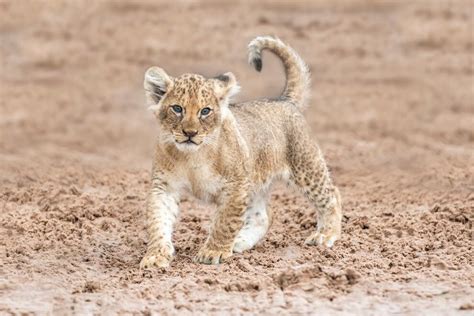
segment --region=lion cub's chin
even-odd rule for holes
[[[191,142],[187,142],[181,143],[175,142],[175,145],[178,150],[184,152],[196,152],[201,146],[201,144],[196,144]]]

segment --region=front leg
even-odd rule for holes
[[[140,264],[140,268],[150,268],[154,266],[161,267],[168,267],[172,259],[174,252],[174,248],[172,244],[172,236],[173,226],[176,220],[178,213],[178,204],[176,198],[166,190],[166,182],[154,179],[152,183],[152,189],[148,198],[147,211],[147,229],[149,237],[147,251]]]
[[[219,205],[211,226],[210,233],[205,243],[193,260],[196,262],[210,264],[219,264],[232,255],[235,238],[243,225],[243,216],[247,207],[248,191],[248,187],[245,182],[239,182],[228,185],[223,191]]]

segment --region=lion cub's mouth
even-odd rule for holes
[[[187,152],[190,151],[196,151],[199,149],[202,142],[200,143],[196,142],[196,141],[190,138],[186,139],[188,140],[180,141],[176,140],[176,146],[179,150]]]
[[[196,145],[196,146],[200,144],[196,142],[190,138],[187,139],[187,140],[179,142],[177,141],[178,144],[189,145]]]

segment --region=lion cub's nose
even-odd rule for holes
[[[198,131],[196,130],[190,129],[184,130],[183,128],[183,134],[188,137],[191,138],[197,135]]]

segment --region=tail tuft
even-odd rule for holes
[[[262,60],[261,58],[257,58],[252,61],[252,63],[257,71],[260,72],[262,69]]]
[[[282,99],[291,101],[299,108],[303,108],[306,104],[309,98],[310,78],[310,74],[307,66],[298,54],[289,46],[284,43],[278,38],[269,36],[260,36],[251,41],[248,47],[248,58],[249,64],[253,65],[256,70],[260,72],[263,66],[261,54],[263,50],[268,49],[281,59],[285,69],[286,77],[286,85],[281,97]]]
[[[259,73],[262,69],[263,63],[262,65],[261,49],[256,48],[258,47],[250,46],[249,44],[249,53],[248,58],[249,64],[253,66]]]

